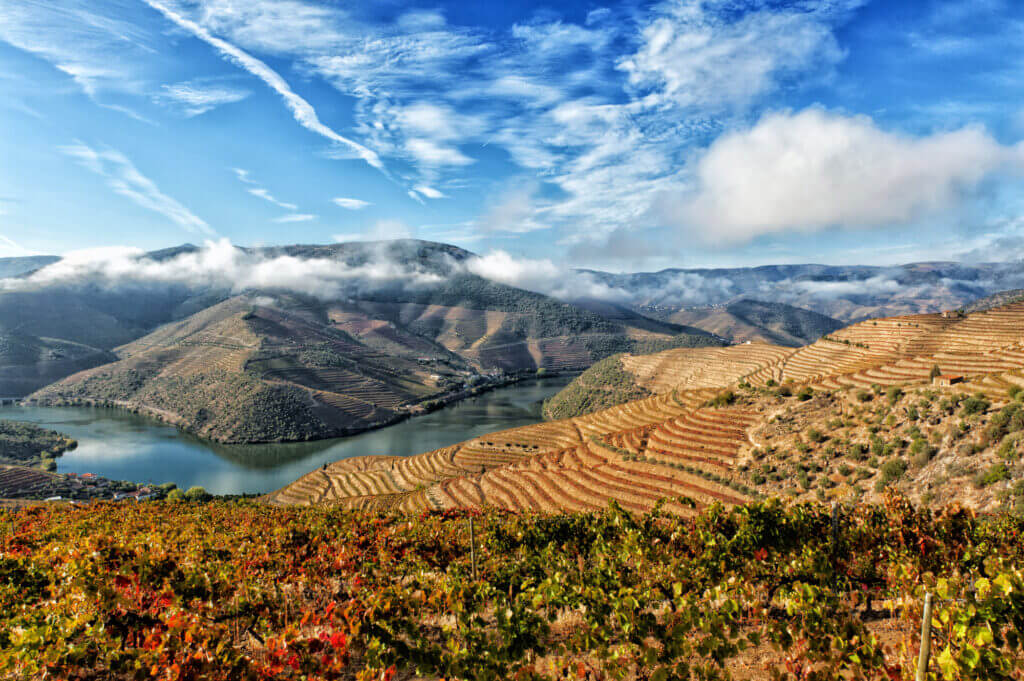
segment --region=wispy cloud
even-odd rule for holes
[[[299,207],[295,204],[280,201],[270,194],[268,190],[264,188],[251,188],[246,190],[251,194],[282,208],[289,210],[295,210]]]
[[[24,247],[13,240],[1,234],[0,235],[0,257],[23,257],[37,255],[42,255],[42,253]]]
[[[94,3],[87,0],[65,0],[61,2],[0,2],[0,40],[49,62],[56,69],[71,78],[96,104],[146,122],[150,121],[129,107],[107,101],[104,93],[139,94],[145,89],[146,58],[153,55],[153,34],[129,19],[130,11],[120,0],[104,3]]]
[[[322,123],[312,105],[302,97],[295,93],[284,79],[264,62],[225,40],[215,36],[201,25],[155,0],[142,0],[149,6],[158,11],[175,24],[216,49],[223,57],[261,80],[281,97],[297,122],[305,128],[346,148],[373,167],[384,172],[384,166],[376,152],[355,141],[341,135]]]
[[[340,197],[336,197],[331,199],[333,203],[344,209],[351,210],[361,210],[373,204],[367,201],[353,198]]]
[[[59,151],[77,160],[81,165],[105,179],[108,186],[116,193],[129,199],[138,205],[161,214],[179,226],[191,232],[213,235],[215,231],[204,221],[179,202],[162,192],[154,182],[140,172],[127,156],[116,150],[108,148],[97,150],[77,141],[76,144],[58,147]]]
[[[441,191],[429,186],[423,185],[417,185],[414,189],[414,191],[427,198],[436,199],[446,198],[446,195]]]
[[[186,116],[191,117],[197,116],[224,105],[241,101],[253,94],[248,90],[226,85],[207,82],[200,80],[193,80],[170,84],[165,84],[160,87],[162,91],[154,96],[154,100],[160,103],[165,103],[180,109]]]
[[[279,223],[289,223],[304,222],[314,220],[319,216],[312,214],[305,214],[293,213],[276,218],[272,221]]]

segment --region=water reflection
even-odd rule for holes
[[[532,380],[486,393],[441,410],[381,429],[346,438],[305,443],[249,445],[221,445],[205,441],[149,419],[117,410],[98,408],[0,407],[0,418],[28,421],[68,434],[79,441],[79,447],[58,459],[58,472],[93,473],[107,477],[150,483],[175,482],[182,488],[200,484],[213,493],[264,492],[279,488],[322,464],[358,455],[379,454],[410,455],[455,443],[492,431],[533,423],[539,419],[539,403],[568,383],[571,377],[554,377],[541,380]]]

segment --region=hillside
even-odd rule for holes
[[[304,261],[328,264],[339,273],[358,273],[304,296],[273,284],[244,291],[246,295],[266,298],[284,314],[345,333],[359,346],[411,360],[452,362],[464,382],[474,372],[556,370],[580,370],[611,353],[720,343],[707,332],[653,320],[628,310],[614,309],[608,316],[467,273],[460,265],[474,254],[450,245],[414,240],[236,249],[261,263],[281,262],[283,267],[301,267]],[[0,351],[0,396],[22,396],[72,373],[110,362],[109,350],[130,346],[150,333],[163,334],[161,328],[199,315],[242,293],[207,283],[114,282],[88,279],[73,285],[45,279],[25,281],[0,292],[0,334],[14,350]],[[189,244],[144,255],[141,259],[151,264],[177,262],[183,271],[194,266],[200,249]],[[288,370],[286,366],[273,365],[272,370]],[[317,378],[314,387],[324,387]]]
[[[651,321],[643,329],[630,327],[535,294],[474,278],[451,277],[440,287],[375,295],[383,300],[322,300],[290,294],[262,292],[232,297],[117,348],[118,361],[72,375],[31,395],[30,399],[53,404],[109,404],[145,413],[179,426],[199,436],[223,442],[295,441],[333,437],[383,425],[438,402],[466,395],[470,389],[505,380],[503,372],[534,372],[538,369],[581,369],[608,353],[638,347],[668,347],[717,342],[709,336],[674,335],[675,326]]]
[[[576,417],[654,394],[668,394],[676,390],[715,388],[735,383],[743,377],[788,355],[791,351],[785,348],[761,344],[746,344],[721,348],[676,349],[654,353],[625,354],[604,360],[583,373],[556,395],[545,402],[544,418],[553,419]]]
[[[796,347],[815,341],[822,336],[845,326],[843,322],[818,313],[789,305],[748,299],[744,299],[722,306],[691,308],[673,311],[655,307],[640,308],[642,312],[666,321],[698,328],[735,342],[754,342]]]
[[[0,464],[7,464],[23,466],[38,466],[50,471],[56,468],[53,459],[64,452],[77,446],[76,441],[58,432],[40,427],[33,424],[7,420],[0,420]]]
[[[682,350],[609,360],[601,369],[632,374],[632,382],[652,396],[587,414],[487,435],[409,458],[363,457],[336,462],[266,497],[274,504],[324,504],[412,510],[493,506],[514,510],[568,511],[601,508],[613,499],[629,510],[646,511],[658,500],[685,494],[694,498],[699,509],[717,502],[736,505],[762,494],[784,493],[804,498],[869,501],[880,499],[887,486],[893,485],[926,504],[954,501],[986,511],[1024,500],[1024,467],[1017,452],[1024,432],[1018,401],[1024,382],[1024,302],[964,316],[956,313],[894,317],[853,324],[799,350],[746,344],[727,348]],[[665,509],[685,515],[693,511],[669,502]],[[949,376],[943,384],[931,382],[933,372]]]
[[[0,619],[0,676],[7,678],[128,679],[141,669],[151,677],[227,681],[262,678],[311,681],[334,679],[608,679],[607,669],[624,679],[734,679],[745,681],[792,678],[791,669],[814,671],[805,679],[902,679],[915,668],[924,590],[937,591],[931,639],[933,665],[958,681],[1015,679],[1024,665],[1018,632],[1024,606],[1020,517],[979,517],[954,506],[933,514],[891,494],[881,506],[788,505],[772,500],[733,510],[717,508],[689,519],[658,513],[641,517],[608,507],[597,513],[556,516],[511,515],[494,511],[401,515],[317,509],[276,509],[245,502],[94,503],[75,508],[53,503],[0,515],[6,586],[0,597],[6,616]]]
[[[997,307],[1024,300],[1024,289],[1012,289],[1014,290],[1001,291],[978,299],[963,307],[963,311],[968,312],[979,312],[988,310]]]

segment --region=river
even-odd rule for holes
[[[115,409],[79,407],[0,406],[0,418],[29,422],[67,434],[78,441],[78,447],[57,459],[58,473],[91,473],[108,478],[143,483],[173,482],[183,489],[198,485],[215,494],[263,493],[277,489],[327,462],[369,454],[411,455],[453,444],[493,431],[530,424],[540,420],[540,402],[570,383],[571,375],[538,379],[531,379],[483,393],[425,415],[412,418],[387,427],[344,438],[301,443],[244,445],[224,445],[205,441],[154,420]]]

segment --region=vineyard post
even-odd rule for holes
[[[928,664],[929,664],[931,639],[932,599],[932,595],[929,591],[925,596],[922,619],[920,649],[919,658],[916,672],[915,681],[926,681]]]
[[[469,519],[470,539],[470,549],[472,573],[472,577],[475,583],[477,579],[477,568],[475,550],[475,534],[474,519],[471,514]]]

